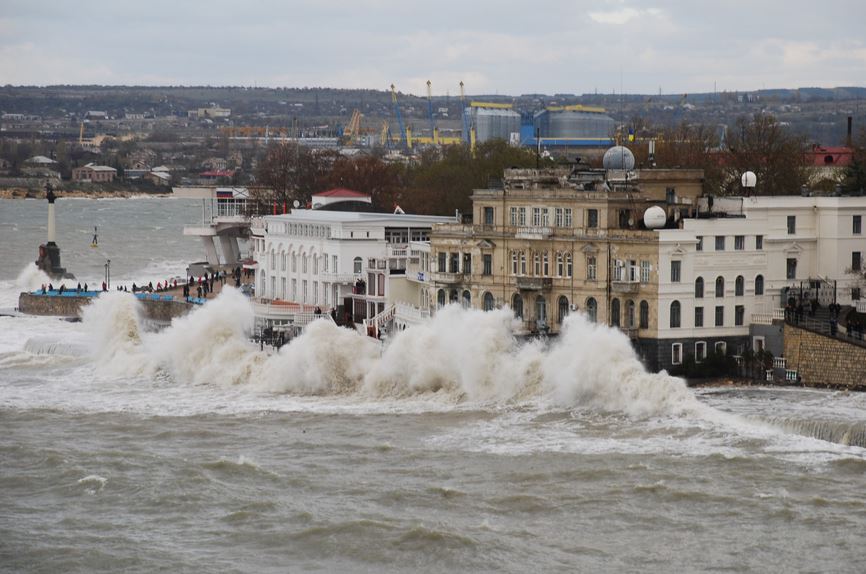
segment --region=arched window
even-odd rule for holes
[[[681,306],[679,301],[673,301],[670,306],[670,328],[679,328],[681,325]]]
[[[471,307],[471,295],[469,291],[468,290],[464,290],[462,294],[462,306],[467,309]]]
[[[635,328],[635,304],[633,300],[628,300],[626,303],[626,307],[625,324],[626,328],[632,329]]]
[[[735,283],[735,296],[744,296],[744,276],[737,276]]]
[[[437,304],[439,308],[444,307],[446,303],[446,295],[444,290],[440,289],[437,293]]]
[[[512,309],[515,316],[522,319],[523,317],[523,301],[522,297],[518,294],[514,294],[512,301]]]
[[[546,299],[540,295],[536,297],[535,306],[536,304],[536,311],[535,316],[538,327],[545,326],[547,322],[547,308]]]
[[[762,275],[757,275],[755,279],[755,295],[764,295],[764,279]]]
[[[718,276],[715,283],[715,297],[720,298],[724,297],[724,290],[725,288],[724,283],[724,279],[722,276]]]
[[[702,277],[698,277],[695,281],[695,298],[704,298],[704,281]]]
[[[640,302],[640,325],[639,325],[641,329],[649,329],[649,305],[647,301],[644,300]]]
[[[457,303],[458,301],[458,293],[456,289],[452,289],[449,294],[449,303]]]
[[[568,300],[566,296],[560,296],[558,300],[558,322],[561,324],[569,313],[569,305]]]
[[[485,292],[483,296],[483,311],[490,311],[494,309],[495,305],[495,300],[493,295],[489,292]]]
[[[620,325],[620,304],[619,299],[615,298],[611,302],[611,319],[610,324],[619,327]]]
[[[586,312],[591,322],[597,322],[597,301],[591,297],[586,300]]]
[[[356,274],[360,274],[362,271],[362,258],[360,257],[355,257],[353,261],[353,273]]]

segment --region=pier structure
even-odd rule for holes
[[[210,221],[202,224],[185,226],[183,233],[187,236],[198,236],[201,240],[205,251],[207,263],[215,267],[221,265],[236,266],[241,258],[239,240],[248,237],[250,225],[249,218],[239,215],[237,216],[217,216]],[[217,242],[219,246],[219,252],[217,248]]]

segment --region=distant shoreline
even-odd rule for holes
[[[110,191],[88,190],[61,190],[56,193],[60,199],[94,199],[117,198],[132,199],[146,197],[157,197],[164,198],[173,196],[172,191],[154,193],[135,191]],[[43,190],[30,190],[22,188],[13,188],[9,189],[0,189],[0,199],[45,199],[47,193]]]

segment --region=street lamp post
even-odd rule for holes
[[[110,289],[110,259],[107,259],[105,265],[104,263],[105,273],[105,281],[107,289]]]

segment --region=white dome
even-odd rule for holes
[[[635,163],[635,159],[633,153],[627,148],[623,146],[614,146],[607,150],[603,157],[603,165],[604,169],[613,170],[630,170],[634,169]]]
[[[645,227],[649,229],[655,229],[664,227],[667,221],[667,216],[664,210],[658,206],[652,206],[645,211],[643,218]]]
[[[756,176],[754,172],[750,171],[747,171],[742,174],[741,181],[743,187],[748,188],[754,188],[756,185]]]

